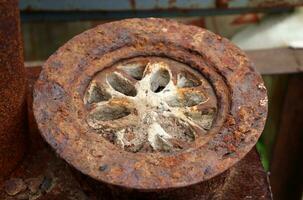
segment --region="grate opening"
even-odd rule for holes
[[[127,116],[132,113],[131,112],[128,108],[122,105],[114,105],[104,104],[106,105],[99,106],[94,112],[90,114],[89,118],[93,121],[103,121],[116,120]]]
[[[106,101],[110,99],[111,97],[111,95],[107,92],[106,92],[105,88],[99,87],[96,83],[92,83],[89,87],[89,88],[86,93],[85,98],[85,103],[90,103],[88,104],[103,102],[101,101]]]
[[[163,69],[159,69],[152,75],[151,80],[151,84],[150,82],[151,88],[151,90],[156,93],[161,92],[166,86],[169,83],[170,79],[170,75],[168,71],[169,70]]]
[[[126,73],[132,77],[137,80],[141,80],[143,76],[143,75],[146,65],[143,64],[145,63],[141,63],[133,62],[134,63],[129,63],[121,67],[120,68]]]
[[[136,96],[137,92],[136,89],[133,84],[121,75],[117,73],[113,72],[115,73],[111,73],[107,78],[107,80],[111,87],[115,90],[127,96]]]
[[[192,107],[197,105],[203,102],[203,103],[207,101],[206,97],[203,94],[195,92],[189,91],[180,91],[180,92],[175,95],[176,96],[171,96],[167,102],[169,106],[174,107]]]

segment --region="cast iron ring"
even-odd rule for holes
[[[183,25],[171,20],[148,18],[150,19],[130,19],[104,24],[74,37],[49,58],[44,65],[43,70],[35,86],[34,97],[34,114],[42,135],[63,159],[82,172],[100,181],[129,188],[149,190],[183,187],[209,179],[225,171],[242,158],[255,144],[263,129],[267,113],[267,95],[262,79],[244,53],[226,39],[198,27]]]

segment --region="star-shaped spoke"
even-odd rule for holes
[[[84,97],[84,102],[88,109],[87,121],[89,125],[111,142],[124,150],[132,152],[167,152],[178,151],[190,147],[190,144],[198,137],[203,137],[211,127],[217,111],[217,99],[211,86],[205,78],[200,74],[186,65],[172,60],[161,58],[138,58],[130,61],[126,61],[104,70],[97,74],[89,85]]]

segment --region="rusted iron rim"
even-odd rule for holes
[[[145,190],[150,190],[183,187],[206,180],[220,174],[242,158],[255,144],[263,129],[267,112],[267,101],[266,90],[259,74],[257,74],[245,54],[227,40],[208,31],[197,27],[183,25],[170,20],[148,18],[150,19],[132,19],[104,24],[83,33],[69,41],[47,60],[39,79],[36,84],[34,95],[34,113],[41,133],[44,137],[62,158],[82,172],[100,181],[129,188],[135,188]],[[83,100],[87,88],[95,75],[103,69],[109,68],[122,61],[142,56],[167,58],[184,64],[200,72],[211,84],[216,94],[218,111],[215,122],[208,134],[206,141],[195,141],[194,145],[183,151],[167,153],[156,152],[152,153],[135,153],[126,151],[112,144],[98,134],[87,123],[87,108]]]

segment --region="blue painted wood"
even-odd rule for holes
[[[169,0],[19,0],[19,7],[21,11],[21,17],[22,21],[64,21],[87,20],[120,19],[138,17],[182,17],[205,16],[236,14],[252,12],[275,12],[288,11],[294,6],[303,5],[303,0],[299,0],[295,1],[291,0],[278,1],[266,0],[262,1],[256,0],[235,0],[231,1],[221,0],[177,0],[173,1]],[[286,1],[289,6],[284,6]],[[269,3],[263,4],[266,2],[271,2]]]
[[[20,0],[19,6],[21,10],[42,11],[77,11],[81,10],[82,11],[111,11],[134,10],[143,10],[166,9],[170,9],[174,8],[183,9],[196,9],[215,8],[215,0],[178,0],[174,1],[164,0],[88,0],[90,1],[84,0]],[[248,2],[248,0],[236,0],[242,2]]]
[[[231,1],[221,0],[177,0],[173,1],[169,0],[19,0],[19,7],[21,10],[40,11],[109,11],[142,10],[172,9],[190,10],[193,9],[215,9],[219,4],[223,5],[225,1],[226,7],[231,8],[241,8],[264,7],[271,7],[292,6],[303,5],[303,0],[295,0],[297,1],[289,0],[280,1],[266,0],[262,1],[256,0],[235,0]]]

